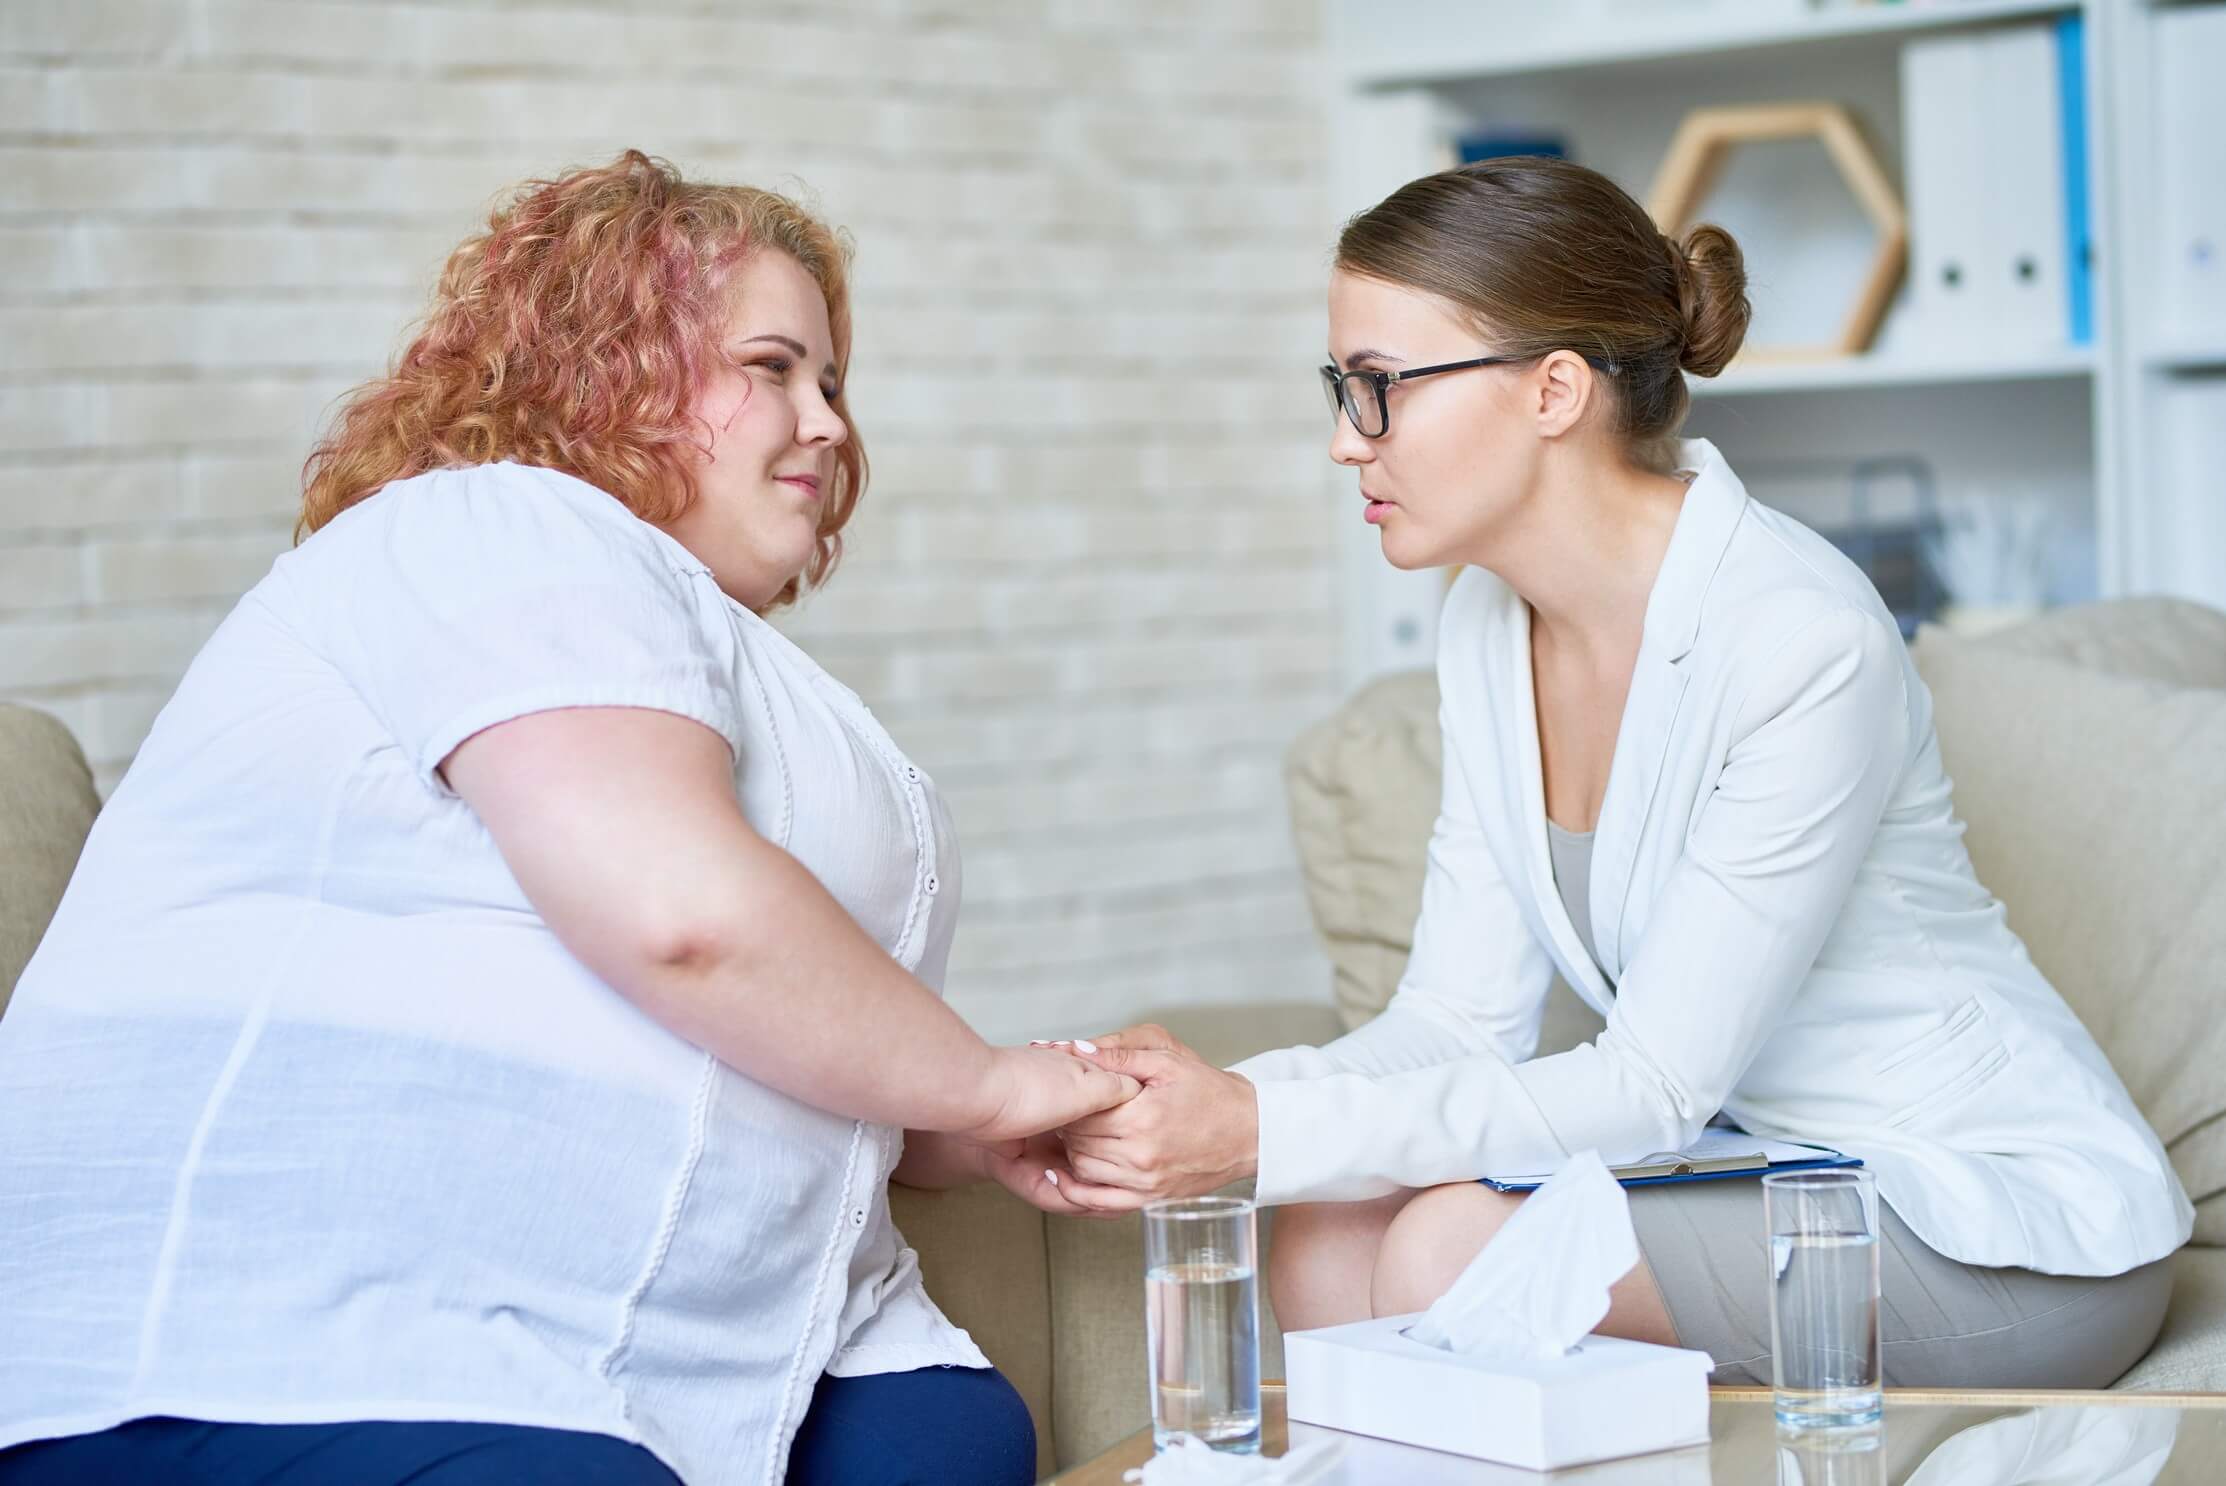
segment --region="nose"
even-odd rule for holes
[[[795,442],[806,447],[833,449],[846,441],[849,435],[848,425],[816,387],[801,401]]]
[[[1334,415],[1332,436],[1329,447],[1329,455],[1336,464],[1356,467],[1372,462],[1375,456],[1373,442],[1360,435],[1347,414],[1341,408]]]

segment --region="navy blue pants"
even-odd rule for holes
[[[0,1452],[0,1486],[394,1486],[680,1486],[679,1478],[644,1448],[601,1434],[470,1422],[362,1422],[304,1425],[233,1424],[149,1417],[90,1435],[34,1442]],[[1026,1486],[1035,1480],[1035,1432],[1024,1405],[1002,1373],[977,1369],[932,1368],[902,1373],[821,1380],[791,1452],[788,1486]]]

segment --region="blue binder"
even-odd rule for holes
[[[1673,1170],[1665,1173],[1616,1176],[1621,1186],[1630,1187],[1754,1177],[1800,1171],[1863,1166],[1862,1160],[1825,1147],[1805,1146],[1818,1154],[1813,1158],[1718,1169]],[[1486,1176],[1478,1179],[1482,1184],[1501,1192],[1528,1192],[1542,1185],[1543,1178],[1528,1177],[1499,1179]],[[1663,1153],[1640,1162],[1609,1167],[1611,1174],[1626,1170],[1679,1163],[1681,1153]],[[1772,1141],[1776,1145],[1803,1145],[1797,1142]]]
[[[2073,344],[2093,343],[2093,253],[2089,198],[2083,17],[2076,11],[2059,19],[2056,30],[2063,132],[2062,155],[2066,175],[2065,197],[2067,233],[2066,281],[2068,289],[2068,335]]]

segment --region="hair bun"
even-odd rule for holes
[[[1683,329],[1680,366],[1698,376],[1712,377],[1720,373],[1740,349],[1752,317],[1742,253],[1729,232],[1712,224],[1700,224],[1687,233],[1681,244],[1665,236],[1665,249],[1676,262],[1679,308]]]

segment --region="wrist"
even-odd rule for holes
[[[1018,1071],[1014,1066],[1013,1049],[993,1046],[983,1042],[978,1064],[979,1072],[966,1083],[972,1093],[966,1108],[966,1123],[955,1132],[966,1140],[977,1142],[991,1138],[991,1132],[1001,1128],[1013,1098],[1013,1090]]]
[[[1009,1100],[1013,1073],[1004,1049],[977,1038],[965,1059],[943,1080],[948,1102],[936,1113],[935,1129],[962,1142],[980,1141],[996,1127]]]
[[[1240,1133],[1237,1164],[1231,1180],[1256,1179],[1259,1165],[1260,1119],[1258,1091],[1256,1086],[1247,1076],[1231,1073],[1242,1087]]]

